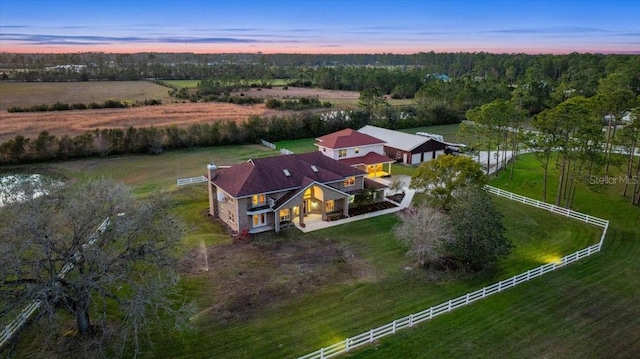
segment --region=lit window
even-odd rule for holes
[[[347,150],[345,149],[339,149],[338,152],[338,157],[341,158],[346,157],[347,155]]]
[[[333,212],[335,209],[335,202],[334,200],[330,200],[325,202],[325,212]]]
[[[264,194],[260,194],[258,195],[253,195],[252,200],[253,207],[254,206],[265,205],[265,196]]]
[[[360,150],[359,147],[356,147],[355,149],[355,153],[358,154]]]
[[[344,185],[346,187],[355,186],[355,177],[350,177],[346,179],[345,178]]]
[[[253,223],[254,227],[257,227],[262,226],[266,224],[266,216],[263,212],[262,214],[259,214],[253,215]]]
[[[235,216],[233,212],[229,210],[228,213],[228,218],[229,222],[235,223]]]
[[[279,213],[280,221],[286,221],[290,220],[290,210],[288,209],[281,209]]]

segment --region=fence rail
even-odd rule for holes
[[[487,191],[493,194],[582,221],[591,224],[602,227],[603,231],[600,242],[565,256],[554,262],[548,263],[485,287],[450,300],[416,313],[411,314],[384,325],[376,328],[300,357],[298,359],[324,359],[334,357],[359,347],[372,343],[376,340],[388,335],[394,334],[399,330],[412,327],[417,324],[423,322],[503,291],[577,261],[600,251],[608,228],[608,221],[578,212],[548,204],[490,186],[486,186]]]
[[[261,144],[264,146],[274,150],[276,149],[276,145],[265,140],[261,140]]]
[[[204,176],[198,176],[200,177],[185,178],[181,179],[177,179],[177,185],[179,186],[205,182],[207,181],[207,178]]]
[[[10,340],[27,322],[30,318],[40,307],[43,302],[39,299],[35,299],[21,311],[15,319],[6,326],[0,334],[0,349],[2,349]],[[91,235],[86,243],[81,246],[85,247],[89,245],[93,245],[98,238],[100,234],[106,230],[110,222],[110,218],[106,218],[92,235]],[[68,261],[61,269],[58,274],[59,278],[64,278],[69,271],[74,267],[73,261]],[[81,256],[80,252],[76,252],[71,258],[76,261],[79,260]]]

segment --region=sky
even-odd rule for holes
[[[468,52],[559,54],[575,52],[640,54],[640,0],[395,0],[279,0],[170,0],[0,0],[0,52],[42,53],[97,52],[132,53],[136,52],[249,53],[368,53]]]

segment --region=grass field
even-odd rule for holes
[[[434,282],[431,274],[413,267],[390,231],[397,221],[392,214],[304,235],[296,230],[265,237],[250,245],[231,245],[231,239],[219,225],[206,219],[203,213],[208,204],[205,185],[177,188],[174,179],[202,175],[208,162],[224,165],[277,153],[263,146],[251,145],[169,152],[156,156],[129,156],[24,166],[19,170],[39,172],[56,171],[72,177],[111,176],[132,186],[137,195],[143,196],[154,190],[169,190],[176,201],[175,212],[186,221],[190,232],[184,241],[186,247],[195,248],[201,243],[207,244],[210,258],[220,262],[220,269],[207,273],[186,274],[180,285],[186,297],[195,300],[202,313],[193,320],[193,331],[155,335],[155,346],[146,357],[199,358],[278,358],[302,355],[398,318],[539,265],[552,256],[562,256],[596,242],[599,237],[599,229],[499,198],[494,201],[506,216],[505,225],[516,247],[512,256],[500,262],[499,270],[492,276],[456,279],[452,276]],[[615,194],[602,190],[593,194],[577,195],[577,209],[606,218],[615,217],[602,253],[571,266],[442,317],[350,354],[359,357],[433,357],[494,356],[500,357],[547,356],[591,357],[628,356],[639,344],[640,310],[635,304],[640,295],[637,283],[639,243],[638,228],[630,228],[630,223],[640,223],[640,211],[617,200]],[[536,161],[522,157],[514,181],[507,181],[504,175],[493,181],[496,186],[538,198]],[[296,152],[316,148],[310,139],[277,143]],[[25,341],[23,350],[32,351],[38,344]],[[613,346],[600,345],[606,342],[616,342]],[[429,127],[426,132],[439,132]]]
[[[201,80],[161,80],[168,84],[182,88],[194,88],[198,85]],[[289,81],[289,79],[274,79],[267,81],[273,86],[282,86],[286,85]],[[254,83],[257,84],[262,83],[263,80],[259,79],[254,79],[252,80],[245,80],[245,82],[250,84]]]
[[[398,356],[416,358],[451,357],[511,357],[636,358],[640,348],[640,286],[638,273],[640,273],[640,208],[630,205],[627,198],[621,198],[622,187],[613,185],[601,185],[589,187],[581,186],[576,196],[574,209],[610,220],[610,227],[601,253],[543,277],[509,290],[499,295],[461,309],[413,329],[385,339],[365,349],[353,353],[348,357],[361,358],[385,358]],[[539,164],[530,154],[518,159],[513,181],[508,180],[508,173],[502,173],[492,184],[511,191],[535,198],[541,198],[541,177]],[[553,173],[549,183],[552,188],[557,184],[557,174]]]
[[[173,100],[168,94],[168,88],[146,81],[101,81],[99,82],[39,82],[35,83],[13,82],[0,82],[0,111],[13,106],[28,107],[35,104],[52,104],[58,101],[69,104],[78,103],[88,104],[92,102],[101,103],[109,99],[132,102],[148,99],[159,99],[166,103]]]

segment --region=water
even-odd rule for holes
[[[16,203],[25,201],[30,195],[33,199],[46,193],[46,191],[37,189],[33,190],[33,187],[50,179],[39,174],[12,174],[0,177],[0,207],[10,203]],[[25,191],[26,187],[30,187],[30,191]]]

